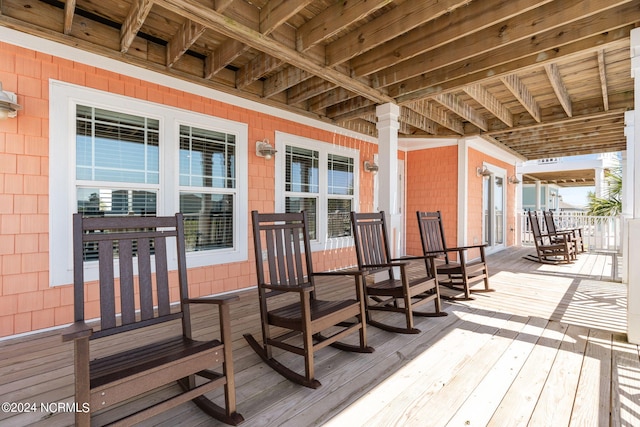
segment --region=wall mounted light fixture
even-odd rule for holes
[[[508,182],[511,184],[520,184],[521,182],[521,180],[516,177],[518,176],[513,175],[508,178]]]
[[[478,177],[487,177],[492,175],[493,173],[488,169],[486,165],[481,166],[483,167],[478,167],[476,168],[476,172]]]
[[[270,160],[277,151],[269,142],[269,141],[266,137],[264,140],[256,142],[256,155],[260,157],[264,157],[266,160]]]
[[[375,173],[379,170],[379,166],[376,163],[370,162],[367,160],[365,160],[364,163],[364,169],[366,172]]]
[[[0,120],[8,118],[13,118],[17,116],[17,111],[22,109],[22,106],[17,103],[17,97],[15,93],[3,91],[2,87],[2,83],[0,81]]]

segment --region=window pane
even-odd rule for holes
[[[154,191],[135,190],[127,189],[83,188],[77,188],[77,211],[87,216],[107,216],[128,215],[155,216],[157,211],[156,207],[157,195]]]
[[[232,195],[180,192],[180,212],[184,214],[185,222],[185,238],[188,251],[196,251],[227,248],[233,248],[233,225],[234,217],[233,213],[234,200]]]
[[[78,105],[76,121],[76,177],[81,180],[146,183],[159,184],[159,121],[143,117]]]
[[[328,237],[331,238],[351,236],[351,230],[350,213],[352,210],[352,199],[328,199]]]
[[[223,133],[180,125],[180,186],[216,188],[235,188],[235,163],[236,159],[235,152],[235,136]]]
[[[120,189],[77,188],[77,211],[86,217],[91,216],[123,216],[127,215],[146,216],[156,216],[156,206],[157,194],[152,191],[148,191]],[[94,261],[98,259],[98,246],[96,242],[87,242],[84,246],[84,261]],[[114,243],[114,257],[118,258],[118,245]],[[151,253],[154,253],[154,245],[151,241],[150,246]],[[133,254],[137,253],[137,247],[133,246]]]
[[[307,211],[308,229],[310,240],[316,240],[317,232],[317,198],[287,197],[286,197],[285,200],[285,213],[296,213],[304,210]]]
[[[328,194],[347,195],[354,195],[354,162],[353,158],[330,154],[328,156]]]
[[[319,193],[319,152],[302,148],[287,146],[286,151],[285,191],[312,193]]]

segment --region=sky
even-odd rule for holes
[[[587,203],[587,193],[595,191],[595,187],[591,186],[587,187],[568,187],[559,189],[559,193],[562,197],[563,201],[572,205],[585,207]]]

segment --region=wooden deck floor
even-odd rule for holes
[[[377,350],[371,354],[352,354],[327,347],[316,354],[316,375],[323,385],[315,391],[289,383],[261,362],[243,340],[242,333],[259,331],[256,291],[245,291],[232,310],[238,409],[249,426],[458,426],[501,426],[520,425],[543,426],[640,426],[640,359],[638,346],[626,343],[626,288],[621,283],[612,281],[612,256],[604,254],[583,254],[576,263],[568,266],[541,265],[521,258],[530,248],[512,248],[489,257],[491,284],[496,292],[475,295],[475,301],[446,303],[447,318],[417,318],[417,327],[423,331],[416,335],[394,334],[368,327],[369,344]],[[0,402],[73,402],[72,346],[61,343],[58,331],[54,331],[0,342]],[[0,412],[0,426],[25,425],[64,426],[73,424],[73,414],[36,412],[17,414]],[[181,426],[219,425],[188,403],[149,421],[144,425]],[[196,325],[203,334],[211,331],[211,320],[198,311]],[[170,386],[144,398],[153,401],[175,390]],[[114,417],[114,411],[102,415],[97,421],[101,425]],[[301,360],[292,356],[286,358],[301,368]],[[122,411],[140,405],[140,400],[129,403]]]

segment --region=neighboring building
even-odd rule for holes
[[[540,159],[517,164],[516,171],[517,176],[521,177],[522,187],[521,209],[525,211],[530,210],[567,210],[572,209],[562,205],[560,194],[560,188],[569,187],[583,187],[590,186],[595,187],[595,193],[601,196],[606,186],[606,172],[620,167],[619,153],[606,153],[595,155]]]

